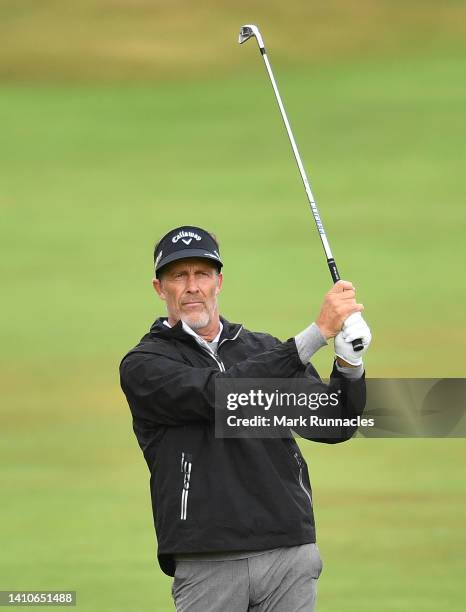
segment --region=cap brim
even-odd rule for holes
[[[223,265],[222,261],[214,255],[208,253],[203,249],[183,249],[183,250],[171,254],[165,257],[160,259],[155,269],[156,272],[160,271],[161,268],[170,263],[180,260],[190,258],[199,258],[208,260],[216,264],[220,269]]]

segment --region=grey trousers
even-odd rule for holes
[[[278,548],[259,555],[243,559],[227,560],[184,559],[177,561],[172,591],[177,612],[313,612],[316,598],[316,582],[322,570],[322,563],[316,543],[298,546]]]

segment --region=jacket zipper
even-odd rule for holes
[[[191,456],[182,452],[181,461],[181,471],[183,474],[183,485],[181,499],[181,509],[180,516],[181,520],[187,520],[187,515],[188,499],[189,493],[192,464]],[[215,354],[208,346],[202,347],[214,360],[217,364],[221,372],[225,372],[226,369],[222,361],[218,358],[218,354]],[[217,350],[226,340],[235,340],[243,328],[241,326],[236,335],[232,338],[226,338],[218,345]]]
[[[183,452],[181,458],[181,471],[183,474],[183,484],[181,498],[181,514],[180,516],[181,520],[187,520],[188,495],[189,496],[190,481],[192,468],[192,460],[191,455],[187,454]]]
[[[214,360],[217,364],[221,372],[225,372],[226,371],[225,367],[223,363],[213,351],[207,346],[205,346],[199,345],[201,349],[214,359]]]
[[[236,340],[243,328],[241,325],[239,329],[233,338],[225,338],[218,344],[216,353],[214,353],[208,349],[207,349],[219,366],[220,370],[221,371],[225,372],[227,370],[226,369],[223,363],[218,357],[218,351],[220,347],[224,342]]]
[[[303,475],[302,477],[303,469],[303,463],[301,458],[297,452],[294,452],[294,456],[299,468],[299,482],[300,486],[308,498],[311,506],[312,508],[312,498],[310,493],[306,488],[303,482]]]
[[[225,372],[226,371],[225,367],[223,363],[220,359],[217,359],[217,357],[210,349],[206,349],[207,351],[212,357],[216,362],[221,372]]]
[[[223,363],[218,356],[218,350],[223,343],[227,341],[231,341],[236,340],[243,328],[241,325],[239,329],[233,338],[225,338],[218,344],[217,348],[217,352],[215,353],[206,345],[197,342],[198,346],[212,357],[218,366],[221,372],[225,372],[226,369]]]
[[[231,341],[236,340],[243,328],[241,325],[238,331],[233,338],[225,338],[218,344],[217,351],[223,343],[227,341]]]

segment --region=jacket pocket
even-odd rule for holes
[[[183,481],[181,494],[180,515],[180,520],[187,520],[188,500],[190,487],[192,468],[192,454],[182,452],[181,459],[181,471],[183,475]]]
[[[308,498],[311,508],[313,507],[312,496],[311,492],[305,485],[303,479],[303,469],[305,465],[304,460],[298,451],[293,448],[290,448],[292,454],[297,465],[298,473],[298,478],[300,487]]]

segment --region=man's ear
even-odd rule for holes
[[[220,272],[219,272],[217,277],[218,281],[216,291],[216,295],[220,293],[222,287],[223,281],[223,274]]]
[[[153,288],[162,300],[166,300],[166,296],[164,291],[163,290],[161,281],[157,278],[153,278],[152,281]]]

